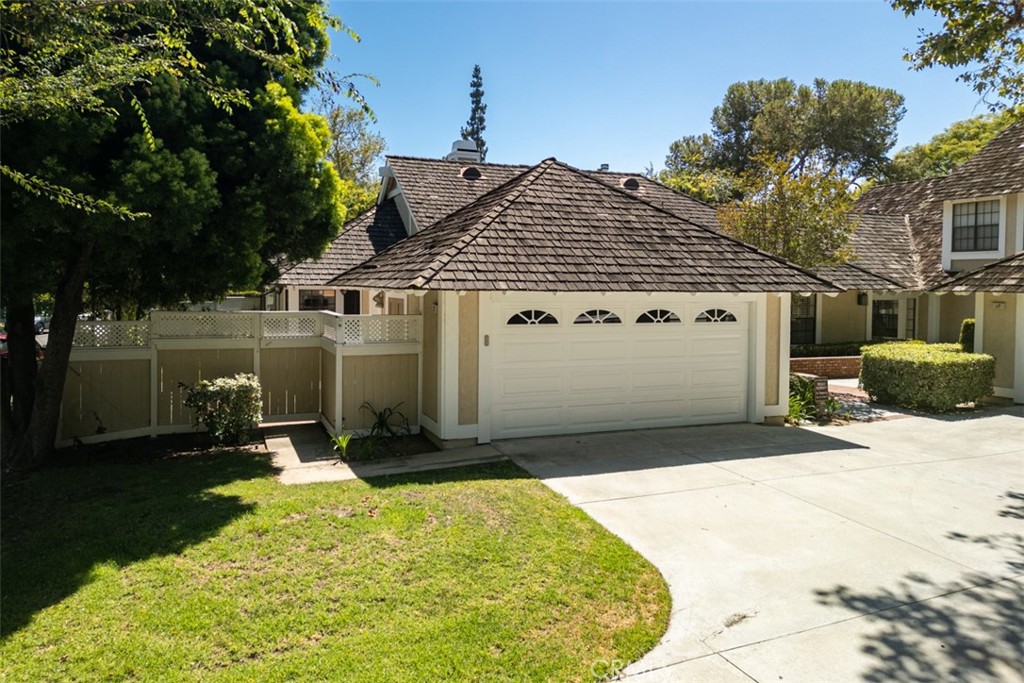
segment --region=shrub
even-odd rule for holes
[[[798,424],[803,421],[815,418],[817,414],[814,393],[814,380],[807,377],[791,374],[787,418],[790,422]]]
[[[876,401],[894,406],[937,411],[948,411],[963,403],[975,402],[991,393],[995,370],[995,359],[988,355],[962,352],[957,344],[915,344],[885,343],[867,348],[862,356],[860,381],[865,391]]]
[[[231,377],[223,377],[212,380],[202,380],[191,386],[185,386],[186,394],[184,404],[196,412],[196,421],[205,425],[216,443],[234,445],[244,443],[250,433],[258,424],[262,415],[262,394],[258,376],[241,373]]]
[[[859,356],[863,347],[878,343],[870,341],[851,341],[844,342],[821,344],[804,344],[790,345],[790,358],[854,356]]]
[[[975,329],[975,319],[971,318],[967,318],[962,321],[959,339],[959,343],[964,352],[970,353],[974,353]]]

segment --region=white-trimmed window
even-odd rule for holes
[[[539,325],[558,324],[558,320],[551,314],[542,310],[530,309],[518,312],[511,316],[507,321],[506,325]]]
[[[715,308],[706,310],[700,313],[695,319],[695,323],[718,323],[737,322],[736,316],[727,310]]]
[[[677,314],[669,310],[663,309],[651,309],[639,315],[635,322],[640,324],[647,323],[661,324],[662,323],[680,323],[681,320]]]
[[[957,203],[952,206],[952,252],[991,252],[999,249],[1000,201],[996,200]]]
[[[580,314],[574,319],[574,324],[621,324],[621,318],[616,314],[610,311],[602,309],[591,309]]]

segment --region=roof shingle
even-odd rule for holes
[[[1024,293],[1024,252],[1019,252],[1007,258],[995,262],[976,270],[958,277],[952,281],[934,288],[934,291],[947,292],[962,292]]]

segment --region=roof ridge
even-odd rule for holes
[[[456,165],[478,164],[484,166],[490,166],[521,169],[528,170],[534,167],[528,164],[517,164],[497,163],[481,161],[461,160],[454,160],[442,158],[424,157],[408,155],[385,155],[385,159],[402,159],[407,160],[437,162]]]
[[[434,225],[445,219],[482,202],[489,196],[500,191],[508,191],[508,187],[514,183],[519,184],[477,221],[475,226],[464,234],[450,247],[420,271],[420,275],[411,282],[416,286],[421,288],[470,245],[506,210],[518,199],[553,165],[559,163],[554,158],[550,157],[467,205],[434,223]]]
[[[564,167],[591,182],[597,183],[603,187],[624,196],[644,204],[660,213],[685,222],[699,229],[732,242],[748,250],[769,258],[777,262],[800,271],[805,274],[836,289],[835,284],[821,277],[806,269],[731,236],[723,232],[704,226],[661,207],[646,199],[621,188],[603,183],[591,177],[585,172],[568,164],[554,160],[556,164]]]

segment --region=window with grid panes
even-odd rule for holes
[[[960,203],[953,205],[952,232],[953,242],[952,248],[954,252],[993,251],[998,250],[999,226],[999,201],[994,199],[989,201]]]
[[[815,335],[816,329],[816,306],[815,295],[806,296],[798,295],[793,295],[791,302],[791,344],[812,344],[816,342]]]

